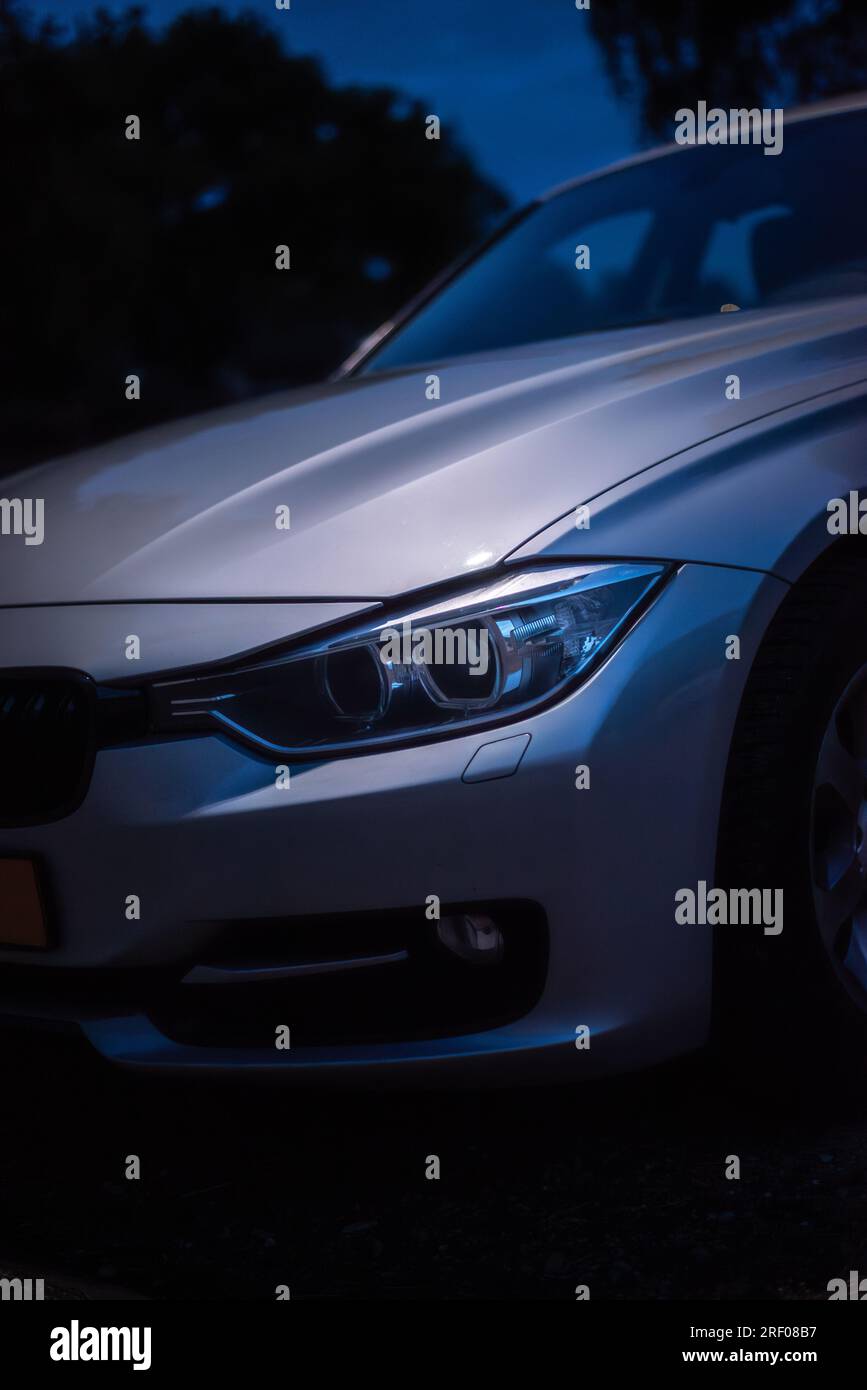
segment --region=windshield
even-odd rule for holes
[[[786,128],[782,153],[767,156],[760,145],[695,146],[589,181],[536,206],[382,344],[362,367],[364,373],[441,360],[461,355],[662,320],[718,313],[727,304],[747,309],[867,291],[867,114],[858,112],[796,122]]]

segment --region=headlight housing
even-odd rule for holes
[[[379,614],[343,631],[325,634],[284,649],[273,649],[217,670],[157,681],[151,687],[153,725],[159,730],[175,732],[207,728],[235,737],[266,756],[310,758],[398,746],[513,720],[559,698],[594,669],[665,581],[671,569],[661,564],[623,562],[507,570],[470,588],[396,611],[386,620]]]

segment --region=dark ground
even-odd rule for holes
[[[573,1299],[575,1284],[588,1283],[592,1299],[827,1299],[827,1280],[867,1266],[867,1102],[826,1102],[819,1112],[738,1099],[720,1087],[702,1061],[589,1088],[454,1094],[320,1094],[268,1087],[145,1081],[107,1069],[83,1044],[6,1033],[0,1159],[0,1274],[45,1277],[48,1298],[273,1299],[277,1284],[289,1284],[292,1298],[455,1299]],[[441,1181],[425,1180],[425,1157],[435,1153],[442,1159]],[[142,1180],[124,1179],[126,1154],[142,1158]],[[741,1181],[723,1177],[729,1153],[741,1156]]]

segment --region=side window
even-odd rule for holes
[[[577,227],[568,239],[560,239],[546,250],[546,259],[551,270],[557,270],[565,292],[586,304],[593,314],[595,327],[603,326],[606,319],[613,322],[620,317],[632,298],[631,285],[640,256],[654,221],[654,213],[649,209],[635,209],[593,220]],[[576,267],[576,250],[577,246],[587,246],[589,250],[589,269],[581,272]]]
[[[761,299],[754,272],[754,237],[758,226],[789,215],[790,209],[781,203],[774,203],[755,209],[734,219],[718,221],[714,226],[699,267],[698,288],[701,298],[707,302],[707,312],[715,312],[725,303],[735,303],[742,309],[754,306]]]

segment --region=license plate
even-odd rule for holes
[[[36,867],[33,861],[25,858],[0,858],[0,945],[32,947],[47,947],[48,941],[44,910]]]

